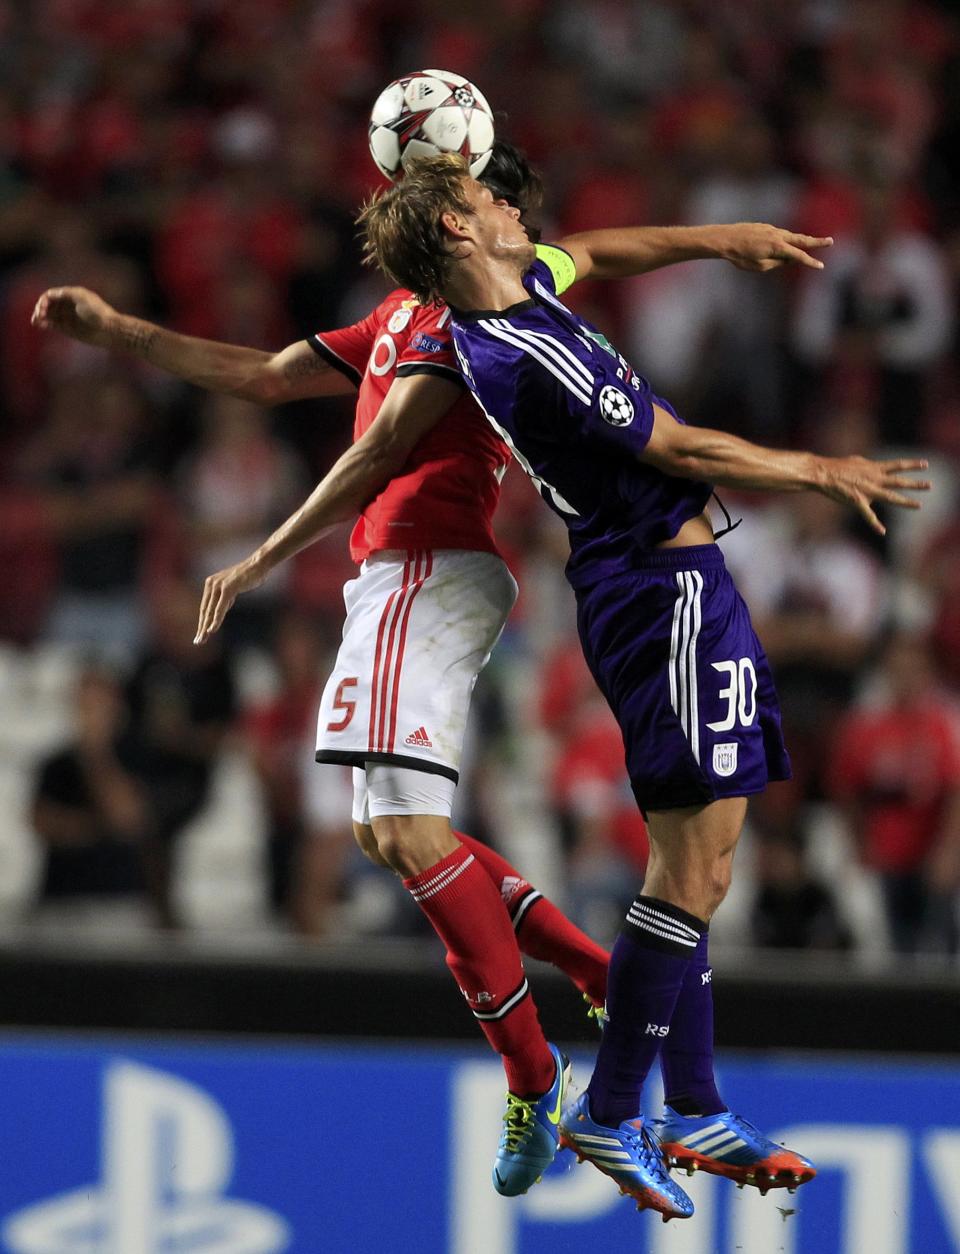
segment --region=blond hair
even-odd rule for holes
[[[457,153],[413,160],[400,182],[373,195],[363,207],[357,219],[363,234],[364,261],[378,266],[398,285],[409,289],[424,303],[443,304],[442,291],[452,253],[441,224],[442,214],[449,212],[470,216],[474,211],[466,196],[464,181],[469,172],[466,163]]]

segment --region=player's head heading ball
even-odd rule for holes
[[[482,256],[507,257],[522,271],[533,261],[533,246],[518,219],[518,209],[492,197],[491,191],[470,177],[462,158],[452,153],[411,162],[403,181],[373,196],[357,218],[365,234],[365,260],[376,264],[399,285],[410,288],[424,303],[441,303],[444,299],[456,266]]]
[[[413,161],[400,182],[375,194],[364,206],[357,220],[364,233],[364,260],[377,265],[398,285],[409,288],[425,303],[438,302],[451,255],[449,242],[441,221],[444,214],[452,213],[468,218],[474,212],[467,195],[468,170],[462,158],[453,153],[440,156]]]

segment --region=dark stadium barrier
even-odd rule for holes
[[[432,941],[365,941],[342,945],[271,947],[259,953],[176,941],[143,944],[118,952],[103,945],[17,943],[0,948],[0,1026],[269,1035],[475,1041],[476,1030]],[[715,962],[716,1027],[719,1046],[735,1049],[806,1049],[893,1053],[960,1054],[960,976],[931,962],[867,972],[836,958],[798,954],[775,956],[746,953],[719,955]],[[577,993],[553,970],[531,962],[530,977],[545,1028],[553,1039],[587,1043],[596,1038]]]

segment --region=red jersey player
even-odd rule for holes
[[[547,1161],[537,1150],[538,1135],[555,1136],[566,1071],[561,1054],[544,1039],[524,975],[519,950],[562,967],[595,1004],[603,1001],[607,956],[495,853],[449,826],[468,698],[516,596],[515,583],[495,549],[490,522],[507,453],[465,391],[454,363],[445,309],[417,305],[408,292],[394,292],[365,320],[341,331],[320,333],[274,354],[182,336],[116,311],[84,288],[55,288],[40,296],[32,321],[104,348],[127,350],[198,386],[269,404],[360,389],[354,444],[338,460],[304,505],[244,561],[207,579],[201,604],[198,644],[217,629],[238,594],[258,585],[272,568],[334,525],[362,513],[351,543],[361,574],[344,589],[347,612],[342,647],[322,698],[318,729],[318,760],[355,763],[354,828],[359,842],[370,858],[396,871],[445,944],[448,963],[482,1030],[503,1060],[510,1090],[493,1183],[500,1192],[525,1192]],[[603,262],[629,244],[633,271],[700,257],[723,257],[746,268],[767,269],[782,260],[787,233],[757,223],[715,228],[651,228],[578,236],[579,274],[563,248],[545,250],[560,289],[592,271],[591,241]],[[503,144],[483,178],[513,177],[513,194],[525,208],[531,187],[525,162]]]

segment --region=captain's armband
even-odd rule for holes
[[[555,245],[541,244],[536,244],[536,256],[550,271],[553,278],[556,294],[561,296],[576,280],[577,276],[575,264],[570,254],[564,249]]]

